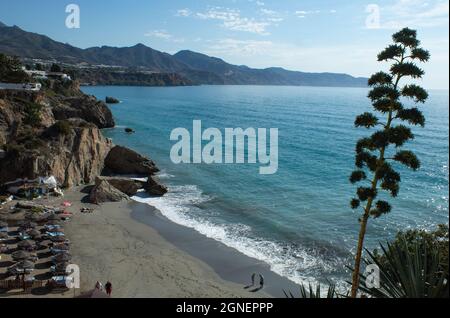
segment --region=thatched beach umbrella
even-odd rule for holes
[[[31,258],[32,257],[30,253],[20,250],[21,251],[17,251],[11,254],[12,258],[16,261],[27,260]]]
[[[35,268],[35,264],[32,262],[28,260],[23,260],[25,261],[20,261],[19,263],[15,264],[16,269],[21,270],[33,270]]]
[[[59,262],[61,263],[57,263],[54,267],[54,271],[58,273],[65,272],[66,272],[67,267],[71,264],[68,262]]]
[[[61,219],[60,217],[54,214],[52,214],[47,217],[47,221],[60,221]]]
[[[61,222],[57,220],[50,220],[46,222],[46,225],[60,225]]]
[[[25,215],[25,219],[31,221],[38,222],[42,220],[43,219],[41,215],[34,213],[28,213]]]
[[[33,229],[29,231],[26,233],[32,237],[36,237],[41,235],[41,232],[35,229]]]
[[[20,228],[25,229],[33,229],[37,227],[38,226],[35,222],[27,221],[20,221],[19,224]]]
[[[61,242],[65,242],[66,240],[65,236],[58,236],[54,237],[50,237],[50,240],[53,242],[57,242],[57,243]]]
[[[68,251],[70,250],[70,246],[66,244],[57,244],[52,247],[55,249],[56,249],[64,251]]]
[[[54,228],[47,230],[48,232],[53,233],[59,233],[57,232],[62,233],[65,231],[61,228]]]
[[[19,249],[26,250],[33,248],[35,248],[35,242],[30,240],[25,240],[27,241],[22,241],[17,244],[17,246]]]
[[[59,254],[55,256],[53,260],[57,263],[67,262],[71,260],[72,257],[71,256],[69,253],[61,253],[63,254]]]

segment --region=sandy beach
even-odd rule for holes
[[[113,286],[112,297],[119,298],[239,298],[284,297],[283,290],[296,291],[299,287],[287,279],[272,272],[267,264],[244,255],[235,250],[202,235],[193,230],[176,224],[167,219],[155,208],[146,204],[130,201],[97,205],[86,203],[86,188],[77,187],[66,191],[64,197],[60,198],[49,197],[35,200],[35,203],[53,207],[61,207],[63,202],[70,202],[71,206],[65,210],[73,214],[71,219],[63,223],[66,238],[70,240],[70,253],[73,257],[71,263],[80,267],[80,288],[62,293],[57,291],[49,293],[47,289],[32,290],[30,295],[19,292],[1,294],[0,297],[79,297],[106,296],[105,294],[93,293],[97,281],[105,285],[109,280]],[[36,279],[45,281],[51,278],[47,264],[51,263],[51,252],[38,252],[39,261],[33,274]],[[259,279],[254,286],[250,286],[252,273],[262,274],[265,281],[263,290],[259,288]],[[12,263],[9,255],[4,255],[2,262],[2,273]],[[80,213],[81,208],[93,209],[93,213]],[[11,207],[17,202],[13,200]]]
[[[98,280],[104,284],[109,280],[113,285],[113,297],[179,297],[183,298],[194,297],[269,297],[265,292],[251,293],[244,289],[242,285],[226,281],[219,277],[210,266],[179,249],[165,239],[155,230],[149,226],[139,222],[131,217],[133,202],[110,203],[99,206],[80,203],[84,194],[76,189],[66,192],[64,199],[74,203],[68,210],[74,213],[73,219],[65,225],[66,234],[72,243],[71,250],[73,257],[73,263],[80,267],[81,289],[75,294],[79,296],[88,295]],[[80,214],[80,207],[91,207],[95,209],[93,214]]]

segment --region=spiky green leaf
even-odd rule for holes
[[[409,109],[405,109],[399,110],[397,114],[397,118],[401,119],[408,122],[413,125],[419,125],[423,127],[425,126],[425,118],[422,112],[417,108],[413,108]]]
[[[394,155],[394,160],[399,162],[408,167],[414,170],[415,170],[419,169],[421,164],[420,161],[415,154],[411,151],[409,151],[404,150],[396,153],[395,157]]]
[[[404,76],[409,76],[415,79],[420,78],[426,73],[416,65],[414,63],[408,62],[404,62],[402,63],[397,63],[393,65],[392,64],[391,71],[392,73],[399,76],[406,77]]]
[[[378,118],[374,115],[371,113],[367,112],[363,114],[356,117],[355,123],[355,127],[362,127],[371,128],[377,125],[378,123]]]
[[[412,84],[404,87],[401,94],[402,96],[411,98],[412,99],[417,103],[423,103],[427,100],[429,95],[428,94],[426,90],[421,87],[417,85]]]

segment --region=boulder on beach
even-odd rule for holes
[[[123,177],[112,177],[100,176],[96,178],[96,185],[99,185],[102,181],[106,181],[114,187],[129,196],[137,195],[136,194],[139,189],[143,188],[144,184],[143,182]]]
[[[168,188],[162,184],[156,179],[152,176],[148,176],[148,181],[144,184],[144,188],[149,194],[157,196],[162,196],[168,192]]]
[[[105,167],[107,171],[113,174],[144,175],[152,175],[159,171],[154,162],[147,158],[130,149],[120,146],[115,146],[108,154],[105,160]]]
[[[94,204],[99,204],[109,202],[119,202],[125,200],[129,200],[129,197],[124,193],[119,190],[113,186],[106,180],[101,180],[91,191],[89,197],[89,201]]]

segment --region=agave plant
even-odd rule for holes
[[[381,244],[382,258],[376,254],[366,250],[369,257],[363,261],[366,265],[375,264],[378,266],[380,275],[380,288],[368,288],[362,284],[359,286],[361,291],[372,297],[379,298],[449,298],[448,272],[446,273],[442,266],[440,252],[438,249],[429,249],[426,244],[422,241],[407,242],[406,239],[399,239],[396,244],[387,244],[387,248]],[[366,281],[367,276],[361,273],[361,281]]]
[[[322,292],[322,291],[320,283],[316,285],[316,286],[315,290],[311,283],[309,283],[307,288],[304,284],[300,284],[300,297],[296,297],[289,291],[290,292],[283,291],[287,299],[288,298],[312,298],[310,299],[319,298],[339,298],[339,296],[337,292],[336,291],[336,287],[334,284],[330,284],[328,287],[326,296]]]

